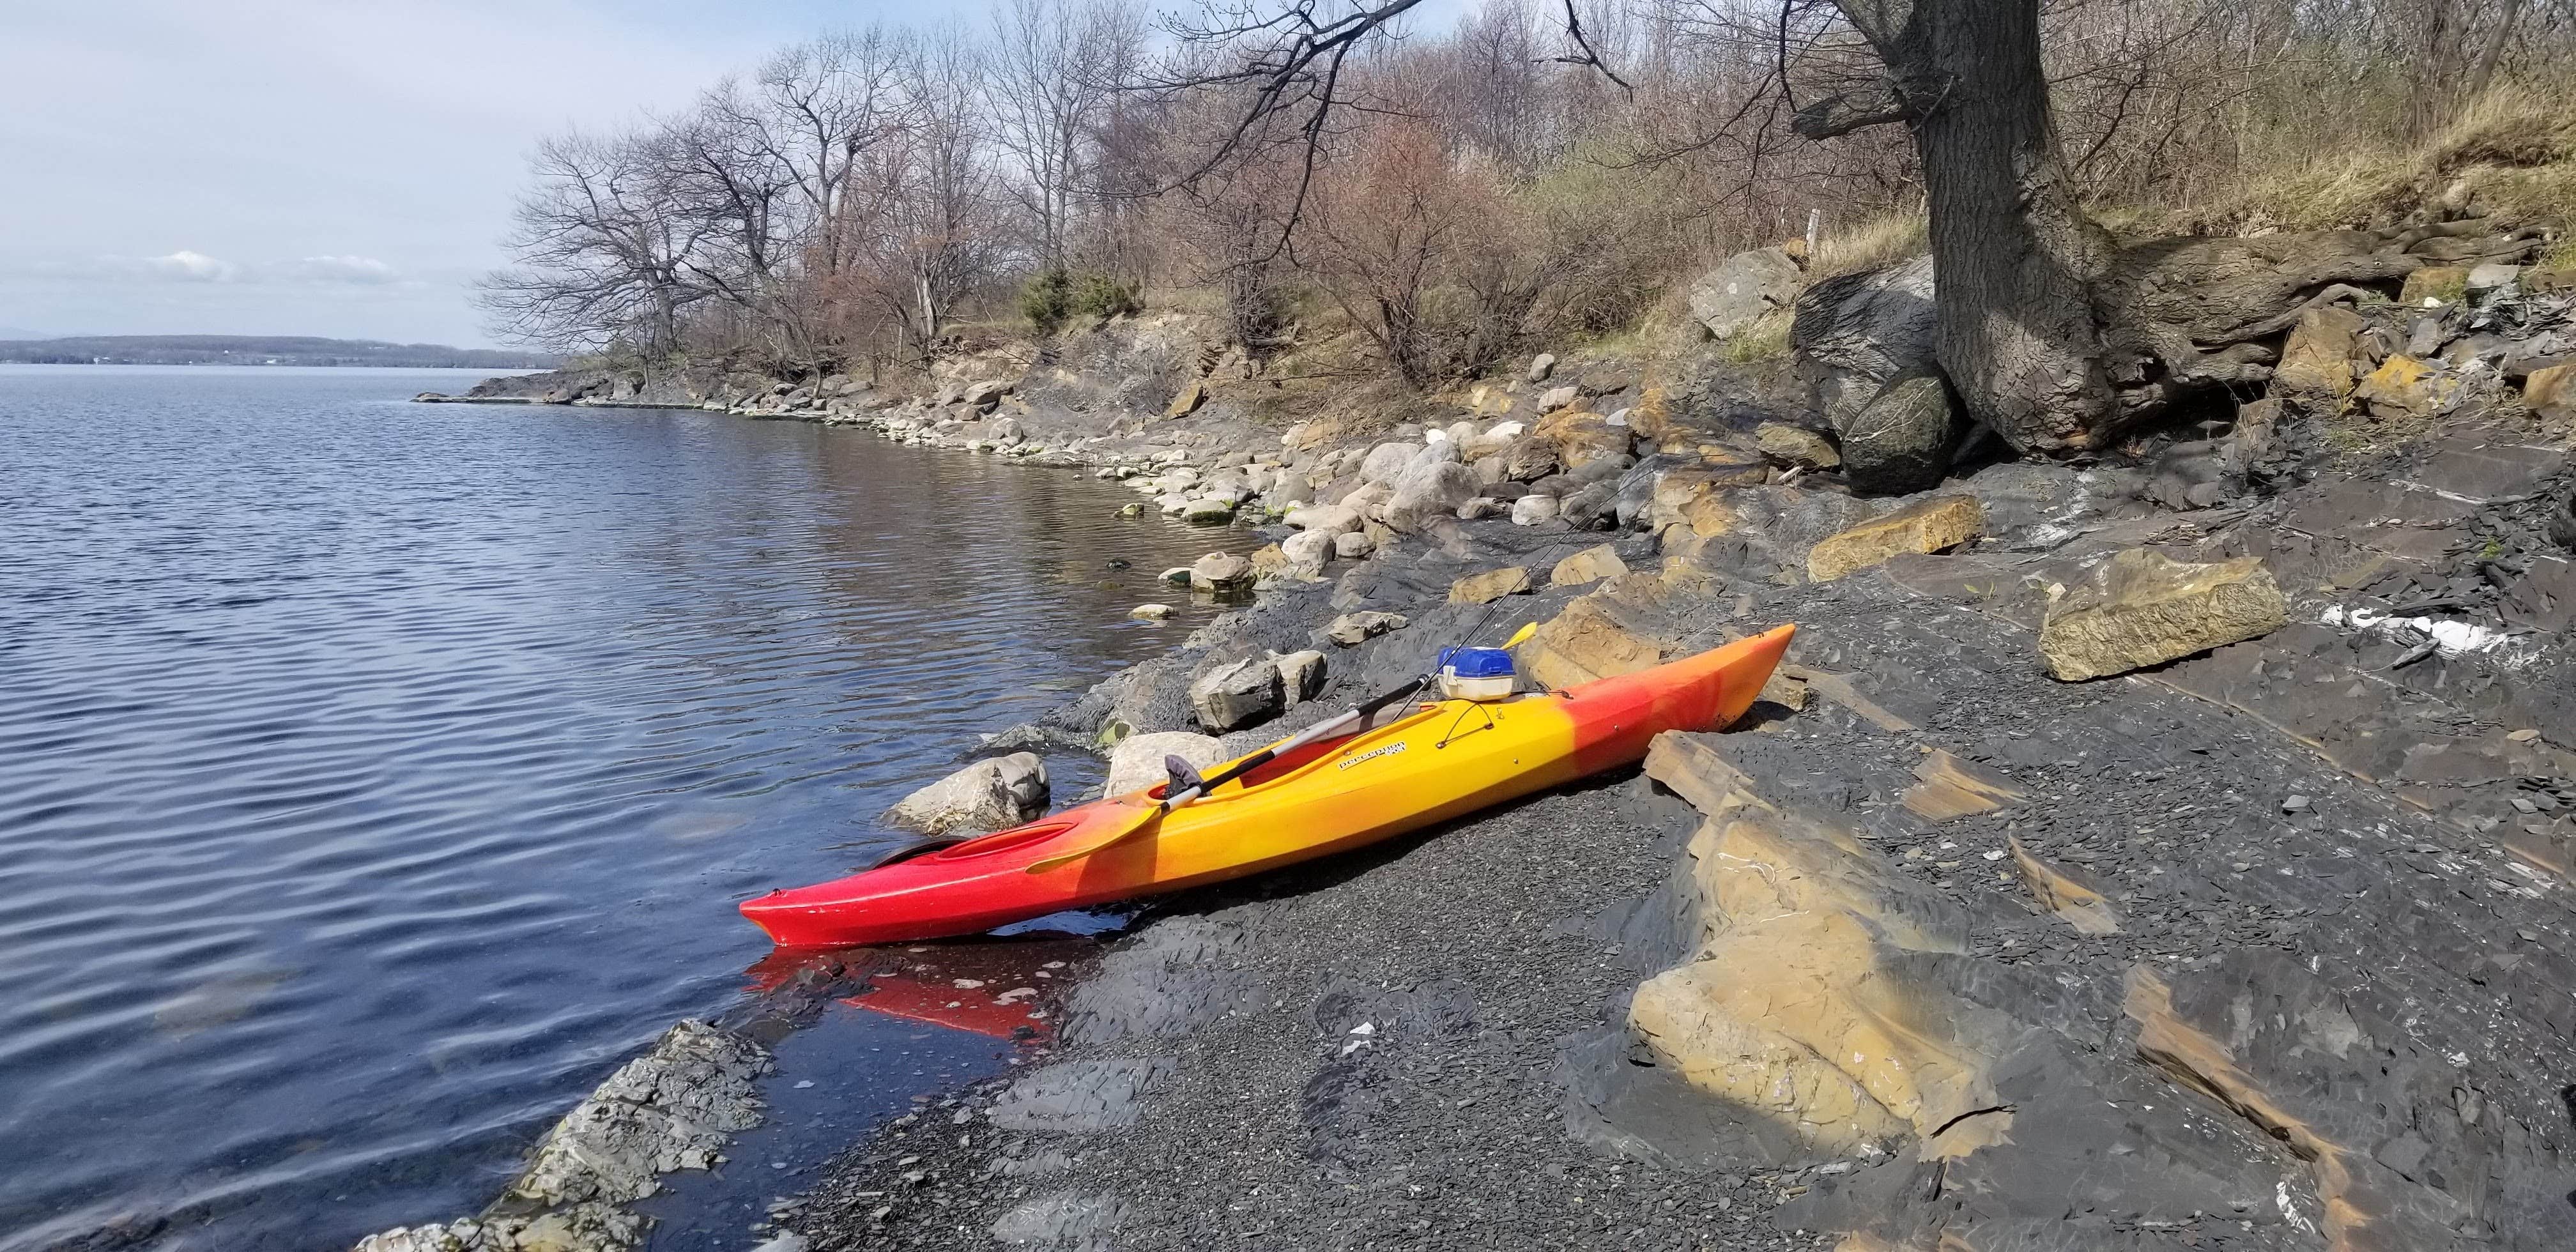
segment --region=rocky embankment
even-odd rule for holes
[[[1536,623],[1521,668],[1554,685],[1637,668],[1789,620],[1802,628],[1788,667],[1741,727],[1661,738],[1644,767],[1375,850],[1164,902],[1075,989],[1044,1059],[862,1144],[765,1239],[818,1248],[1568,1247],[2559,1249],[2576,1245],[2576,894],[2576,517],[2570,514],[2576,300],[2549,273],[2505,267],[2318,301],[2287,330],[2269,391],[2088,468],[1996,461],[1954,428],[1830,416],[1939,411],[1903,361],[1827,360],[1891,312],[1892,279],[1810,286],[1798,309],[1814,408],[1731,400],[1704,352],[1658,363],[1558,362],[1376,422],[1320,415],[1280,434],[1240,407],[1259,384],[1201,368],[1179,322],[1114,328],[1019,373],[971,361],[931,396],[702,401],[872,425],[889,435],[1121,476],[1173,516],[1276,524],[1274,548],[1172,575],[1214,591],[1259,586],[1258,601],[989,748],[1097,747],[1131,775],[1169,750],[1210,761],[1290,732],[1425,667],[1439,647]],[[1857,495],[1928,466],[1940,481],[1917,494]]]

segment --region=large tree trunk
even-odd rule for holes
[[[1933,63],[1947,71],[1939,103],[1913,128],[1927,186],[1936,281],[1939,358],[1972,415],[2033,451],[2085,446],[2085,433],[2103,426],[2114,401],[2099,364],[2100,344],[2089,292],[2113,251],[2107,234],[2082,213],[2062,169],[2040,55],[2037,0],[1921,0],[1917,20]]]
[[[1813,135],[1837,134],[1874,121],[1905,119],[1913,131],[1928,188],[1931,247],[1937,279],[1938,358],[1969,413],[2027,452],[2085,449],[2119,410],[2113,385],[2105,376],[2090,287],[2112,261],[2112,241],[2081,210],[2061,164],[2040,53],[2038,0],[1837,0],[1844,13],[1872,44],[1890,71],[1884,99],[1813,106],[1799,128]]]
[[[1892,120],[1909,124],[1925,171],[1935,280],[1936,358],[1968,412],[2022,452],[2072,454],[2106,447],[2126,430],[2198,392],[2266,383],[2276,342],[2302,308],[2365,284],[2389,285],[2424,264],[2523,259],[2537,246],[2535,233],[2461,215],[2462,206],[2427,210],[2391,228],[2252,238],[2174,238],[2121,247],[2083,213],[2059,156],[2040,49],[2038,0],[1835,0],[1888,67],[1878,87],[1812,103],[1800,110],[1796,129],[1817,139]]]

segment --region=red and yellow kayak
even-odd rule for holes
[[[838,947],[972,934],[1026,919],[1234,878],[1350,849],[1641,759],[1654,735],[1664,731],[1718,729],[1742,716],[1767,681],[1795,631],[1786,627],[1638,672],[1496,702],[1437,701],[1385,725],[1299,747],[1159,819],[1152,830],[1036,874],[1030,866],[1130,829],[1162,798],[1163,786],[1093,802],[1026,824],[831,882],[773,892],[741,904],[741,911],[782,947]]]

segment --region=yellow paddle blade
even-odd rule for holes
[[[1040,859],[1031,863],[1026,872],[1033,875],[1045,873],[1066,864],[1100,853],[1125,842],[1142,832],[1155,822],[1166,810],[1159,805],[1147,809],[1131,825],[1086,847]]]
[[[1525,625],[1518,630],[1501,646],[1505,649],[1512,648],[1524,642],[1533,636],[1538,627],[1537,623],[1533,622]]]

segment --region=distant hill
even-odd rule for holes
[[[450,367],[496,369],[542,369],[560,366],[562,359],[554,355],[486,349],[463,349],[441,345],[283,336],[159,335],[151,336],[87,336],[31,340],[0,340],[0,363],[99,364]]]

